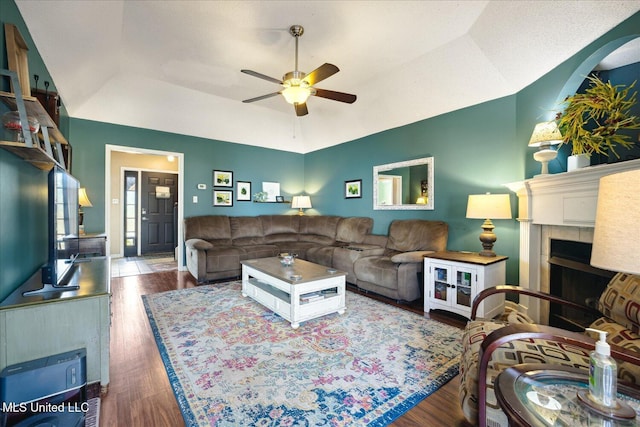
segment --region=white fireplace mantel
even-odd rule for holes
[[[640,159],[617,163],[594,166],[563,173],[547,175],[538,175],[531,179],[506,185],[518,195],[518,220],[520,224],[520,240],[519,285],[531,289],[548,292],[549,288],[549,272],[548,259],[550,239],[555,238],[579,241],[592,242],[598,191],[600,177],[629,170],[640,169]],[[521,303],[528,307],[530,316],[538,321],[546,321],[549,306],[525,299]]]

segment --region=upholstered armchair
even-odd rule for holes
[[[589,353],[595,348],[595,340],[581,332],[573,332],[558,328],[535,324],[525,313],[521,313],[513,306],[507,306],[504,315],[498,319],[474,319],[478,304],[484,299],[500,293],[515,293],[566,305],[578,310],[600,315],[589,327],[607,331],[607,340],[611,346],[612,356],[618,361],[618,376],[620,381],[633,385],[640,385],[640,276],[618,273],[610,281],[597,303],[597,310],[557,298],[551,295],[515,286],[500,286],[487,289],[478,294],[473,303],[471,320],[466,326],[463,337],[463,354],[460,366],[461,377],[459,395],[464,415],[470,423],[481,426],[504,427],[508,425],[506,417],[498,405],[494,391],[494,382],[499,373],[510,366],[525,363],[542,363],[577,367],[589,371]]]

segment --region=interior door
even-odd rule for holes
[[[177,226],[176,222],[177,190],[178,175],[170,173],[148,172],[143,171],[141,175],[141,194],[140,213],[141,217],[140,250],[142,255],[161,252],[175,252]]]

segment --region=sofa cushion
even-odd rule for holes
[[[299,240],[314,243],[321,245],[330,245],[334,243],[336,238],[337,226],[341,218],[336,216],[300,216],[300,231]]]
[[[317,247],[312,247],[307,250],[305,258],[308,261],[325,266],[330,267],[332,266],[333,256],[336,247],[330,246],[315,246]]]
[[[354,271],[358,281],[373,283],[379,286],[391,289],[398,289],[398,268],[399,264],[392,262],[390,258],[386,256],[371,256],[357,259],[354,264]]]
[[[355,274],[354,267],[355,261],[361,258],[372,256],[382,255],[385,249],[383,247],[361,243],[359,244],[350,244],[346,246],[336,247],[335,248],[332,255],[332,266],[337,269],[347,273],[346,281],[350,283],[357,283],[357,278]]]
[[[263,234],[265,239],[265,243],[270,243],[292,241],[298,241],[299,223],[299,216],[295,215],[262,215],[258,217],[262,224]]]
[[[229,219],[231,231],[231,237],[233,245],[240,246],[261,244],[264,243],[264,238],[263,234],[262,223],[259,218],[253,217],[230,217]]]
[[[365,236],[371,232],[373,225],[373,219],[365,217],[351,217],[347,218],[341,218],[338,223],[335,240],[339,242],[354,243],[363,243]]]
[[[273,245],[277,246],[279,250],[279,253],[288,253],[295,254],[302,259],[307,260],[307,251],[311,249],[319,246],[318,244],[313,242],[297,241],[290,242],[274,242]]]
[[[231,243],[231,230],[228,216],[216,215],[208,215],[206,216],[198,216],[185,218],[184,223],[184,237],[185,241],[193,238],[197,238],[208,241],[216,245],[227,245]]]
[[[448,227],[447,223],[441,221],[415,220],[396,220],[391,223],[389,229],[389,237],[387,243],[387,248],[401,252],[420,251],[428,250],[435,251],[442,251],[446,249],[448,234]]]
[[[239,264],[246,251],[239,247],[220,245],[206,251],[207,272],[230,271],[237,271],[239,268]]]
[[[259,258],[272,257],[277,256],[280,252],[279,248],[275,245],[263,244],[257,244],[253,245],[245,245],[241,247],[244,252],[240,257],[241,260],[254,259]]]
[[[640,307],[637,302],[640,301],[640,276],[623,273],[617,273],[610,281],[605,290],[601,295],[598,302],[598,310],[607,317],[631,330],[637,334],[640,333]]]

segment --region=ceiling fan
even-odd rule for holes
[[[295,39],[295,70],[287,73],[279,80],[251,70],[243,69],[240,71],[246,74],[266,80],[283,86],[282,90],[276,92],[241,101],[245,103],[250,103],[272,97],[281,94],[287,102],[294,105],[295,111],[297,116],[303,116],[308,114],[308,110],[306,104],[307,99],[311,96],[315,96],[351,104],[356,101],[356,95],[317,88],[313,85],[333,75],[339,71],[338,67],[332,64],[326,63],[307,74],[298,70],[298,39],[303,35],[304,29],[301,25],[294,25],[290,27],[289,32]]]

